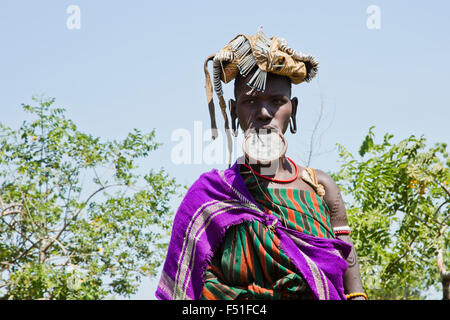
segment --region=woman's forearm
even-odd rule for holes
[[[318,177],[319,181],[325,188],[324,200],[330,210],[330,220],[333,231],[341,227],[341,233],[336,233],[338,238],[352,245],[352,249],[351,252],[347,258],[348,268],[343,278],[344,290],[345,294],[356,293],[364,293],[363,289],[357,255],[355,249],[354,249],[352,240],[349,234],[350,233],[350,229],[348,225],[346,209],[340,190],[334,180],[322,171],[318,170]],[[359,296],[351,299],[361,299],[361,297]],[[345,229],[346,233],[342,232]]]
[[[338,238],[352,245],[352,249],[349,255],[346,260],[348,264],[348,268],[344,276],[343,280],[344,288],[344,292],[347,294],[356,292],[360,293],[364,292],[361,280],[360,270],[357,256],[356,252],[353,246],[353,243],[349,235],[339,235]]]

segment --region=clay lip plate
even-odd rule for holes
[[[246,136],[243,143],[243,151],[246,156],[250,161],[250,163],[257,163],[266,164],[278,159],[284,156],[286,152],[287,148],[287,142],[284,137],[279,131],[273,130],[262,130],[258,132],[254,131],[249,132]]]

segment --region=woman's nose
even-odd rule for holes
[[[257,120],[259,120],[261,122],[266,122],[272,119],[272,115],[271,114],[267,108],[266,106],[262,106],[259,111],[257,115]]]

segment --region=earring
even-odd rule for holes
[[[238,135],[239,121],[237,118],[237,126],[236,124],[236,120],[235,122],[236,116],[232,114],[231,109],[231,98],[228,102],[228,106],[230,113],[232,121],[232,133],[234,137],[237,137]]]
[[[232,121],[232,133],[234,137],[237,137],[238,135],[239,124],[239,120],[237,118],[237,126],[235,121]]]
[[[295,118],[291,117],[290,117],[289,121],[289,125],[291,133],[294,134],[298,131],[297,130],[296,122]]]

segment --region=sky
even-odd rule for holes
[[[294,86],[292,92],[299,100],[296,136],[287,132],[288,155],[300,164],[306,164],[310,140],[322,104],[324,112],[315,141],[311,166],[329,172],[339,167],[336,143],[342,144],[355,155],[370,127],[375,126],[376,139],[381,139],[386,132],[394,134],[396,141],[415,135],[424,135],[430,145],[436,142],[450,143],[448,125],[450,117],[450,34],[450,1],[363,0],[329,1],[230,1],[223,2],[201,1],[108,1],[100,0],[42,1],[2,0],[0,7],[0,122],[16,128],[25,118],[20,104],[31,103],[34,95],[56,98],[56,105],[65,108],[69,117],[84,131],[106,140],[121,139],[135,127],[147,133],[155,128],[157,141],[164,144],[141,164],[144,168],[164,169],[181,184],[189,186],[206,170],[226,168],[226,148],[221,163],[194,163],[195,146],[207,149],[210,142],[206,141],[209,118],[205,92],[204,60],[209,55],[218,51],[238,34],[255,34],[260,26],[267,35],[283,37],[293,49],[314,55],[320,64],[318,75],[313,81]],[[190,163],[174,162],[173,151],[179,141],[174,138],[174,132],[190,132],[192,157]],[[145,280],[135,299],[154,299],[155,281]],[[225,85],[225,99],[232,98],[232,84]],[[219,128],[223,127],[220,111],[216,111]],[[174,199],[173,203],[175,210],[180,199]],[[223,142],[223,131],[216,143]],[[76,5],[77,13],[69,9]]]

